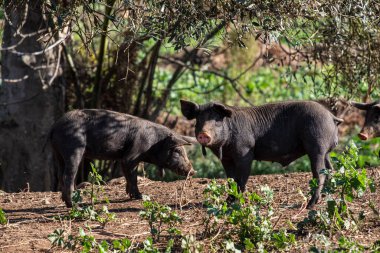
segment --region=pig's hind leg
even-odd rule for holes
[[[307,207],[308,209],[312,209],[315,205],[319,201],[322,189],[323,189],[326,178],[326,174],[321,170],[326,169],[325,161],[326,153],[327,152],[314,152],[310,154],[308,154],[310,160],[312,173],[315,180],[316,178],[318,182],[318,186],[315,190],[312,196],[312,197],[308,203]]]
[[[64,168],[65,164],[60,154],[53,149],[53,159],[54,173],[55,181],[53,191],[62,191],[63,189],[64,182],[63,181],[63,176]]]
[[[330,153],[326,153],[325,160],[325,166],[328,171],[328,174],[326,176],[326,182],[329,182],[331,178],[331,174],[333,173],[333,166],[331,162],[330,155]]]
[[[63,174],[63,181],[62,198],[66,204],[67,207],[72,207],[72,194],[74,190],[75,179],[78,169],[78,167],[82,159],[85,149],[85,147],[80,147],[75,149],[70,152],[70,154],[62,155],[64,160],[65,166],[65,168]]]

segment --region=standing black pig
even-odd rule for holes
[[[52,127],[50,134],[50,141],[53,149],[55,161],[59,176],[62,189],[62,198],[68,208],[73,205],[71,199],[74,188],[74,181],[80,162],[84,156],[91,159],[120,160],[127,183],[126,190],[130,197],[135,198],[141,198],[141,194],[138,189],[137,182],[137,171],[136,167],[140,161],[154,164],[162,168],[167,168],[174,171],[180,175],[194,175],[194,171],[183,146],[197,141],[193,138],[179,135],[164,126],[142,119],[129,115],[106,110],[90,109],[85,110],[75,110],[67,113],[56,122]]]
[[[250,173],[252,160],[278,162],[285,166],[305,154],[309,155],[313,177],[318,179],[319,185],[308,204],[307,208],[312,208],[318,201],[326,176],[320,172],[323,168],[332,169],[329,153],[338,143],[337,127],[343,120],[336,117],[320,104],[312,101],[298,101],[274,103],[250,107],[236,107],[228,106],[218,103],[210,103],[201,105],[188,101],[181,100],[181,109],[184,116],[189,119],[196,119],[195,132],[197,140],[202,146],[210,148],[214,154],[218,156],[221,161],[226,172],[227,177],[232,178],[236,181],[241,191],[245,191],[245,186]]]
[[[361,110],[365,110],[366,112],[365,120],[364,125],[358,135],[360,139],[365,140],[372,139],[370,138],[380,137],[380,101],[374,101],[376,102],[368,103],[364,103],[350,102],[353,106]]]

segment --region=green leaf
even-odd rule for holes
[[[249,238],[245,238],[244,241],[245,249],[249,251],[253,251],[255,249],[255,245],[253,244]]]
[[[327,203],[327,210],[330,218],[333,217],[334,213],[335,213],[336,207],[337,205],[335,200],[328,200]]]
[[[98,244],[99,253],[107,253],[109,248],[109,244],[105,241],[104,240],[100,243],[102,244]]]
[[[5,212],[0,208],[0,224],[3,225],[7,224],[8,220],[7,220]]]
[[[84,232],[83,228],[80,227],[79,230],[79,235],[82,237],[86,236],[85,232]]]
[[[167,246],[165,250],[166,253],[168,253],[172,252],[172,249],[174,245],[174,239],[170,239],[168,242]]]
[[[374,182],[374,180],[370,179],[369,181],[369,185],[371,193],[374,193],[376,190],[376,186]]]
[[[114,249],[120,249],[121,251],[125,251],[125,250],[122,245],[120,241],[118,240],[113,240],[112,243]]]

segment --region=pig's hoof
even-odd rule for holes
[[[138,192],[136,193],[131,193],[127,194],[129,195],[131,199],[142,199],[142,194]]]
[[[308,203],[306,207],[306,209],[310,210],[314,209],[315,205],[319,203],[320,202],[319,200],[315,200],[311,199]]]
[[[66,198],[64,194],[63,193],[61,198],[63,202],[64,201],[66,205],[67,208],[71,208],[72,206],[72,201],[69,201],[67,197]]]
[[[316,194],[315,196],[314,194],[308,203],[306,208],[310,210],[314,209],[315,205],[318,204],[322,201],[322,198],[319,196],[321,196],[320,194]]]
[[[68,208],[72,208],[73,204],[72,206],[72,202],[65,201],[66,207]]]

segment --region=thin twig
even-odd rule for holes
[[[30,52],[20,52],[16,50],[12,49],[13,50],[8,50],[12,53],[20,56],[29,55],[35,55],[33,56],[45,54],[47,51],[51,50],[55,47],[62,43],[71,35],[71,31],[68,31],[68,32],[65,37],[62,38],[43,50],[29,53]]]
[[[226,80],[230,83],[232,87],[240,97],[242,99],[248,104],[252,106],[253,104],[246,98],[245,97],[238,88],[237,85],[239,84],[237,79],[239,78],[239,76],[236,78],[233,78],[229,76],[228,75],[215,70],[203,70],[197,69],[183,62],[178,60],[172,59],[165,57],[160,57],[162,58],[177,64],[187,69],[194,71],[198,71],[206,73],[210,73],[215,75],[221,77]],[[256,64],[256,62],[253,63]]]
[[[189,171],[187,176],[183,184],[182,183],[182,188],[180,194],[180,209],[182,212],[182,207],[186,205],[183,205],[182,204],[182,199],[186,184],[191,178],[189,175],[190,173],[190,171]],[[187,205],[188,203],[185,204]]]
[[[274,229],[279,221],[283,215],[283,214],[282,212],[276,221],[273,226],[273,230]]]

